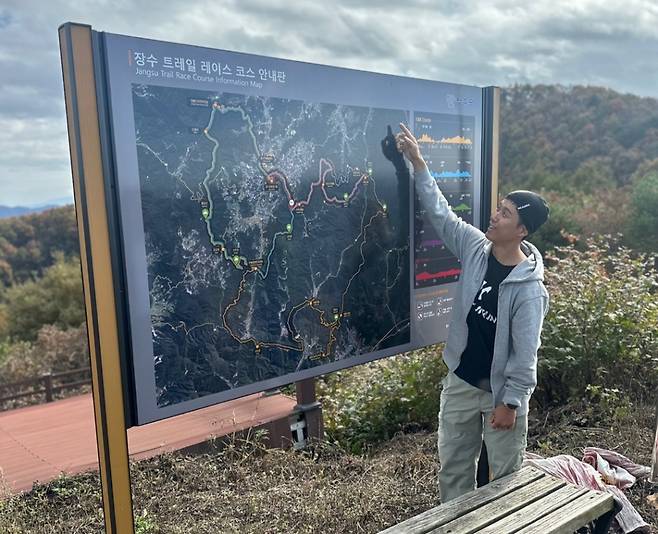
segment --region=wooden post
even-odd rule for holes
[[[323,419],[321,405],[317,400],[315,386],[316,382],[316,378],[309,378],[296,383],[296,393],[297,403],[295,410],[298,414],[302,414],[305,419],[308,438],[319,440],[324,439],[324,432]]]
[[[315,387],[315,378],[309,378],[295,383],[296,389],[296,396],[298,405],[303,405],[312,404],[317,401]]]
[[[44,383],[46,402],[53,402],[53,392],[52,375],[49,373],[42,377],[43,383]]]

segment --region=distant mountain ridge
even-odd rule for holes
[[[0,205],[0,219],[20,216],[29,214],[38,213],[51,209],[67,205],[73,204],[73,198],[69,197],[62,197],[57,199],[53,199],[43,203],[25,206],[14,206]]]
[[[24,215],[32,213],[38,213],[54,207],[54,205],[49,205],[37,208],[30,208],[22,206],[4,206],[0,205],[0,218],[4,218],[15,217]]]

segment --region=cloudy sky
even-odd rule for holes
[[[475,85],[508,85],[516,82],[600,85],[641,95],[658,97],[658,3],[654,0],[409,0],[296,1],[282,0],[132,1],[126,0],[2,0],[0,10],[0,205],[32,205],[71,195],[70,170],[57,35],[58,25],[67,21],[88,23],[98,30],[333,65]]]

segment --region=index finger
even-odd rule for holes
[[[413,135],[407,126],[403,123],[399,123],[400,127],[404,133],[412,138],[413,138]]]

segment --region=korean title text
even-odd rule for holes
[[[202,60],[198,61],[191,58],[167,56],[157,57],[151,53],[130,50],[129,55],[129,65],[135,68],[135,74],[152,78],[175,79],[211,83],[222,83],[226,84],[262,88],[264,82],[271,82],[279,84],[286,84],[286,73],[282,71],[227,63],[216,61]]]

